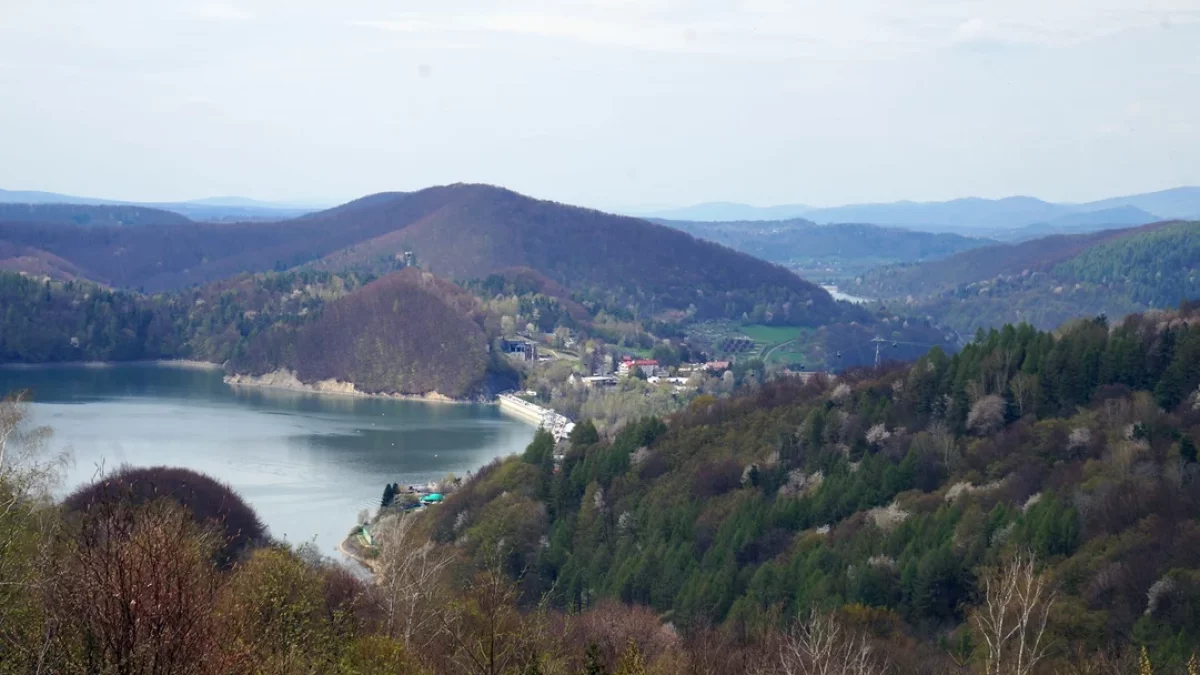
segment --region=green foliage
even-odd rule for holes
[[[933,315],[939,322],[968,334],[978,326],[990,327],[1020,320],[1048,330],[1082,314],[1105,314],[1114,318],[1152,308],[1172,307],[1184,300],[1200,297],[1200,226],[1195,221],[1079,235],[1050,237],[1013,245],[1001,244],[962,253],[943,260],[916,265],[884,267],[865,275],[862,284],[849,291],[897,301],[917,300],[921,313]]]
[[[1200,499],[1195,498],[1196,472],[1174,466],[1179,430],[1200,423],[1188,396],[1200,385],[1200,373],[1191,368],[1200,327],[1187,313],[1181,317],[1132,317],[1113,329],[1102,319],[1076,322],[1051,335],[1024,325],[983,332],[953,357],[935,349],[908,368],[893,368],[874,375],[849,373],[835,390],[788,380],[769,382],[748,395],[693,406],[671,418],[669,427],[653,419],[630,425],[608,441],[580,431],[555,474],[539,473],[522,493],[544,501],[546,517],[538,528],[521,534],[523,560],[538,560],[522,578],[527,587],[554,588],[554,602],[578,610],[606,597],[650,606],[684,625],[711,620],[751,629],[771,615],[786,620],[816,608],[854,603],[893,611],[921,635],[963,625],[981,591],[978,574],[1014,549],[1030,550],[1054,569],[1068,601],[1084,603],[1086,613],[1062,616],[1054,631],[1099,631],[1110,640],[1133,628],[1151,583],[1177,566],[1200,571],[1200,548],[1166,552],[1161,534],[1179,527],[1200,533]],[[452,501],[470,502],[473,523],[495,522],[511,509],[512,497],[479,498],[483,484],[470,483]],[[997,396],[1008,413],[986,436],[969,430],[968,421],[978,399]],[[1111,564],[1129,565],[1136,554],[1140,571],[1098,597],[1092,589]],[[1185,613],[1144,625],[1149,635],[1166,636],[1190,616]],[[523,465],[538,464],[544,450],[532,446]],[[1173,406],[1161,413],[1148,392]],[[1170,401],[1163,394],[1165,380],[1174,382]],[[1144,478],[1181,475],[1180,482]]]
[[[415,270],[405,270],[367,284],[368,279],[310,271],[276,273],[232,279],[183,292],[151,296],[107,290],[85,282],[38,282],[23,276],[0,271],[0,362],[118,361],[187,358],[227,364],[234,373],[259,375],[289,369],[307,384],[329,379],[354,383],[360,391],[371,393],[428,394],[434,392],[457,399],[515,383],[515,374],[488,353],[486,336],[472,298],[450,283],[426,278]]]

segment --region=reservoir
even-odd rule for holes
[[[53,428],[50,450],[69,452],[71,460],[60,491],[63,495],[115,467],[169,465],[198,470],[232,486],[254,507],[274,537],[296,544],[313,541],[323,554],[332,556],[361,509],[377,508],[386,483],[414,484],[473,471],[498,457],[521,452],[533,437],[533,426],[503,415],[496,406],[321,395],[225,385],[221,371],[164,365],[140,364],[95,366],[83,365],[0,368],[0,394],[26,388],[33,394],[32,423]]]
[[[824,285],[820,286],[825,290],[836,300],[841,300],[857,304],[864,304],[871,301],[867,298],[850,295],[840,291],[836,285]]]

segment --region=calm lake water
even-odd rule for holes
[[[496,457],[521,452],[533,437],[533,427],[501,414],[496,406],[443,404],[306,394],[225,385],[220,372],[149,364],[111,366],[54,366],[0,370],[0,393],[24,388],[34,391],[34,423],[53,427],[52,449],[68,449],[74,458],[62,489],[64,493],[119,465],[175,465],[201,471],[233,486],[254,507],[275,536],[296,544],[313,540],[323,552],[332,556],[361,509],[377,507],[385,483],[415,483],[476,470]]]

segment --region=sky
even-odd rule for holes
[[[1080,201],[1200,183],[1200,0],[453,0],[0,0],[0,188],[160,202],[228,194],[274,200],[339,201],[382,190],[408,190],[454,182],[490,182],[543,198],[613,209],[663,207],[711,201],[828,206],[855,202],[1033,195],[1055,201]]]

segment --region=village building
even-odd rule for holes
[[[534,341],[515,339],[501,338],[499,342],[500,350],[504,353],[520,360],[527,361],[536,361],[538,358],[538,352],[537,345]]]
[[[659,365],[656,360],[648,359],[640,360],[623,360],[618,369],[618,375],[622,377],[627,377],[633,374],[635,369],[641,371],[647,378],[658,374],[659,369]]]

